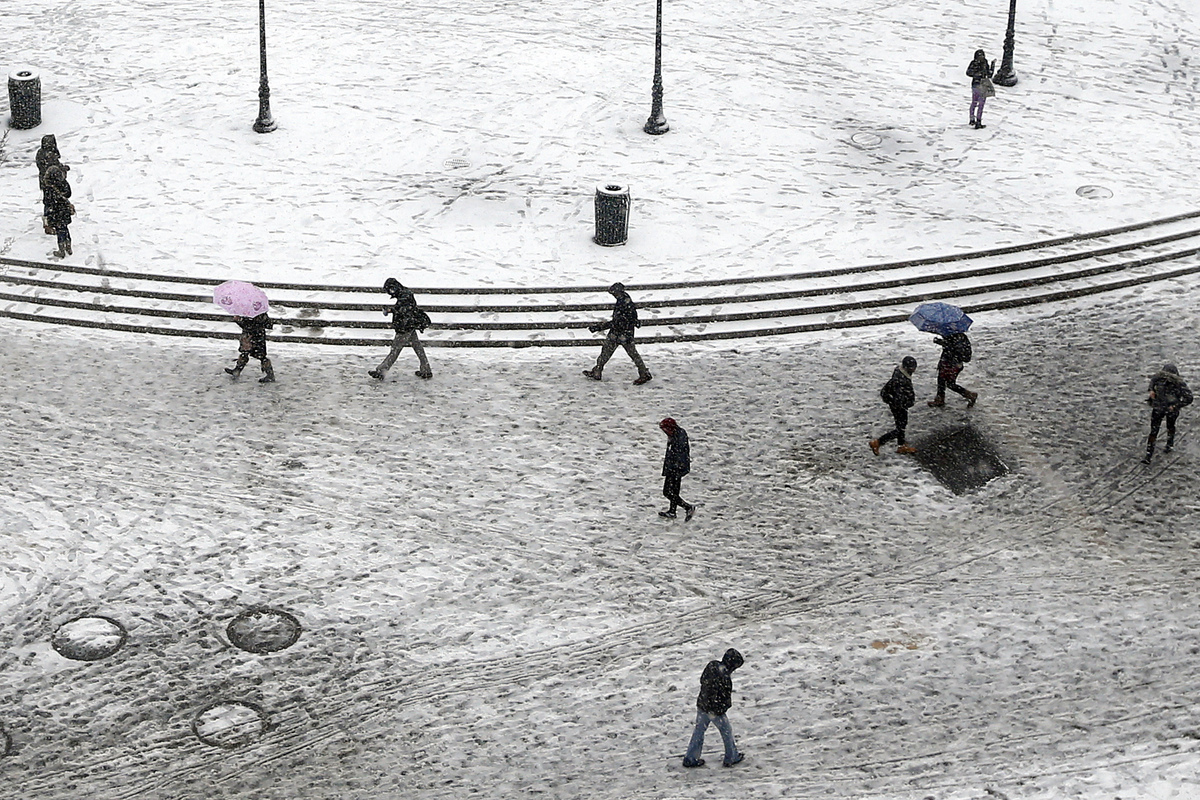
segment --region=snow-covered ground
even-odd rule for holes
[[[1168,359],[1200,384],[1196,278],[1042,308],[978,315],[964,384],[982,394],[978,407],[915,408],[912,439],[969,420],[999,448],[1013,470],[972,495],[953,496],[912,460],[865,446],[888,425],[876,392],[901,355],[916,355],[921,399],[931,395],[936,347],[910,327],[644,351],[656,379],[642,388],[618,353],[600,385],[580,377],[593,352],[432,351],[434,380],[416,380],[408,353],[386,384],[365,377],[379,355],[288,345],[273,348],[278,384],[228,381],[231,345],[6,323],[0,330],[0,542],[0,724],[14,742],[1,764],[0,798],[725,798],[1190,798],[1200,796],[1196,555],[1200,540],[1195,409],[1184,410],[1177,451],[1141,467],[1147,375]],[[38,225],[33,151],[42,132],[56,132],[76,186],[75,262],[223,277],[372,284],[393,273],[413,285],[562,284],[755,274],[1028,241],[1195,208],[1198,22],[1187,3],[1032,2],[1019,11],[1018,86],[990,103],[983,132],[966,128],[965,64],[977,45],[998,56],[1005,10],[975,3],[667,3],[667,136],[645,137],[653,9],[606,3],[322,4],[267,7],[275,134],[255,135],[256,23],[253,4],[38,2],[0,11],[2,51],[43,70],[47,125],[4,138],[0,200],[4,255],[42,260],[51,246]],[[705,769],[681,768],[701,668],[731,645],[745,653],[731,717],[747,762],[722,770],[713,731]],[[692,434],[694,466],[683,495],[704,504],[689,524],[658,519],[663,416],[671,415]],[[57,625],[83,612],[120,619],[130,638],[116,656],[92,663],[66,661],[49,646]],[[255,743],[224,751],[196,740],[190,723],[210,701],[257,703],[273,726]],[[254,656],[228,644],[225,625],[244,607],[286,608],[305,628],[293,648]],[[591,186],[613,176],[630,181],[636,198],[629,245],[608,250],[591,244]],[[1107,201],[1074,194],[1085,183],[1112,189]],[[878,148],[851,144],[860,131],[881,137]]]

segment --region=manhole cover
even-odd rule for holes
[[[1105,187],[1097,185],[1085,185],[1080,187],[1076,190],[1076,194],[1081,197],[1088,199],[1108,199],[1113,197],[1113,192],[1109,189]]]
[[[1001,458],[995,447],[974,427],[967,425],[962,427],[942,429],[934,432],[917,442],[916,459],[941,482],[956,494],[962,494],[981,487],[990,481],[1008,472],[1008,467]]]
[[[851,137],[852,143],[859,147],[864,149],[878,147],[882,142],[882,137],[874,133],[864,131],[855,133]]]
[[[254,653],[270,653],[288,648],[298,640],[302,629],[300,624],[294,616],[282,610],[266,608],[252,608],[238,614],[228,625],[227,634],[230,641],[239,648]]]
[[[471,163],[468,159],[461,157],[452,157],[446,159],[443,163],[445,168],[450,169],[464,169],[470,167]]]
[[[108,617],[85,615],[73,619],[61,625],[52,637],[51,645],[59,653],[69,659],[83,661],[94,661],[106,658],[117,652],[127,639],[127,632],[120,623]]]
[[[192,722],[193,731],[199,740],[211,746],[226,748],[234,748],[252,743],[260,738],[267,730],[267,720],[265,712],[258,706],[252,703],[231,701],[221,701],[211,704],[200,711]]]

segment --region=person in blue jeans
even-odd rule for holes
[[[731,673],[744,663],[743,657],[736,649],[730,648],[724,654],[722,659],[709,662],[701,676],[700,689],[697,699],[698,710],[695,727],[683,763],[683,767],[700,767],[706,763],[700,756],[703,748],[705,733],[710,724],[715,725],[722,736],[725,750],[723,766],[730,767],[742,761],[745,756],[737,750],[731,725],[726,715],[732,703],[731,699],[732,689]]]

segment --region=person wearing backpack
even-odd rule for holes
[[[947,388],[967,398],[967,408],[973,407],[978,399],[978,394],[957,385],[957,377],[964,367],[972,359],[972,350],[970,342],[965,333],[957,332],[933,340],[942,347],[942,354],[938,362],[937,385],[937,393],[934,399],[928,402],[929,407],[941,407],[945,405],[945,393]]]
[[[392,308],[385,308],[383,314],[392,316],[392,326],[395,331],[395,337],[389,353],[377,368],[369,371],[369,375],[378,380],[383,380],[387,372],[394,364],[404,347],[409,346],[418,357],[419,367],[415,374],[422,379],[429,379],[433,375],[423,347],[416,332],[423,331],[432,322],[427,314],[417,307],[413,292],[393,277],[386,279],[383,289],[396,300]]]
[[[905,432],[908,420],[908,409],[915,405],[916,400],[911,378],[917,367],[916,359],[907,355],[894,370],[891,377],[880,390],[881,399],[887,404],[894,416],[895,428],[879,438],[870,441],[869,445],[874,454],[878,455],[882,445],[894,440],[898,443],[897,454],[913,454],[917,449],[906,444]]]
[[[1185,381],[1180,377],[1177,367],[1171,363],[1167,363],[1151,379],[1148,391],[1147,403],[1152,406],[1151,421],[1151,429],[1147,442],[1147,452],[1141,463],[1150,464],[1161,424],[1165,418],[1167,426],[1167,441],[1163,449],[1167,453],[1174,449],[1175,425],[1180,409],[1192,402],[1193,396]]]

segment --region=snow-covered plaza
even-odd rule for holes
[[[1198,413],[1184,408],[1175,450],[1143,466],[1147,377],[1167,361],[1200,385],[1200,275],[1070,301],[976,315],[964,385],[980,393],[979,405],[929,408],[938,348],[909,325],[642,349],[655,380],[633,387],[634,368],[618,352],[600,384],[583,378],[595,349],[429,349],[435,378],[419,381],[409,352],[383,384],[366,376],[382,351],[275,344],[276,384],[229,380],[234,343],[87,330],[6,319],[0,325],[0,749],[0,798],[327,799],[357,798],[812,798],[1157,800],[1200,797]],[[0,10],[0,52],[41,72],[44,124],[0,131],[0,257],[50,263],[33,158],[42,134],[55,133],[75,190],[74,265],[213,278],[378,285],[391,274],[420,287],[594,285],[750,276],[977,250],[1150,220],[1200,208],[1198,20],[1189,2],[1021,0],[1014,86],[988,102],[983,131],[968,128],[966,63],[978,46],[999,60],[1008,3],[667,1],[664,5],[665,136],[647,137],[655,6],[592,1],[266,4],[273,133],[257,135],[258,4],[31,0]],[[877,390],[903,355],[918,358],[912,441],[968,422],[998,448],[1011,470],[974,493],[954,495],[911,458],[866,447],[890,422]],[[711,729],[703,769],[682,768],[701,669],[730,646],[744,653],[729,717],[747,760],[725,770]],[[682,493],[702,505],[691,522],[659,518],[664,416],[689,430],[694,465]],[[114,655],[89,662],[66,659],[51,644],[60,625],[84,613],[119,620],[129,635]],[[303,629],[286,649],[255,655],[230,643],[229,622],[259,606],[288,611]],[[604,249],[591,242],[593,188],[605,179],[629,183],[633,197],[628,245]],[[216,747],[197,735],[199,717],[218,702],[261,712],[254,735]]]

